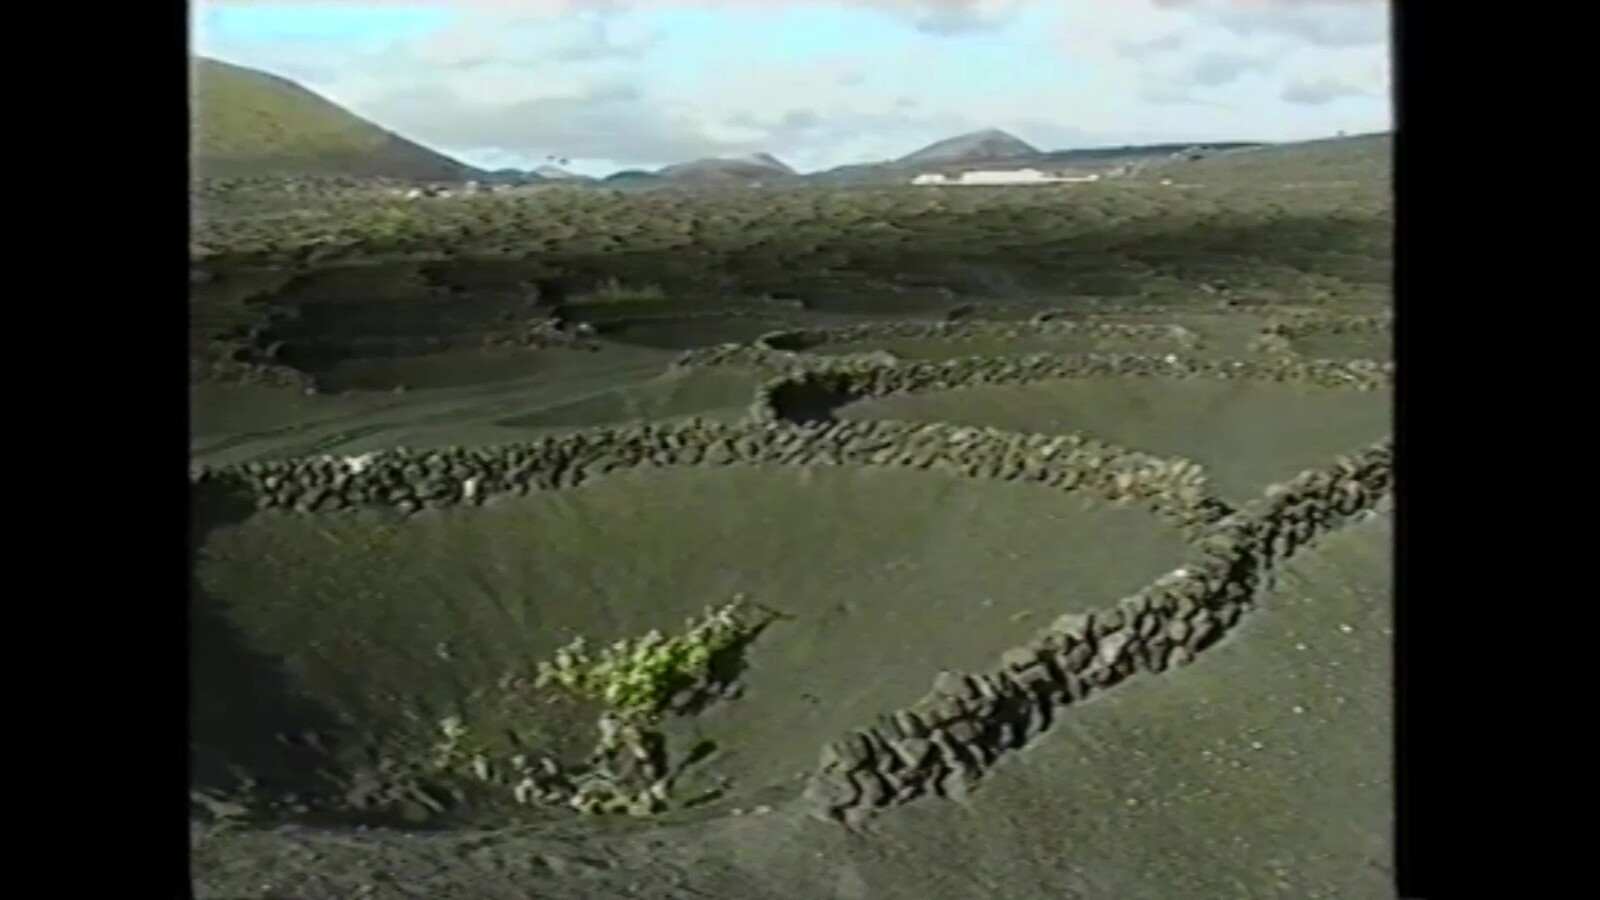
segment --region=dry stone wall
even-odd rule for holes
[[[973,322],[911,323],[775,332],[753,342],[692,350],[679,357],[676,367],[735,365],[767,372],[744,423],[722,423],[699,419],[598,428],[496,446],[418,451],[399,448],[357,456],[261,461],[191,472],[192,494],[243,499],[259,507],[321,514],[374,505],[411,513],[576,486],[609,471],[645,467],[752,464],[891,466],[927,469],[966,477],[1022,480],[1140,505],[1184,530],[1192,544],[1190,559],[1155,583],[1103,610],[1062,616],[983,673],[941,673],[922,699],[824,746],[801,799],[814,816],[853,825],[881,810],[928,795],[962,800],[1005,758],[1037,740],[1068,707],[1135,675],[1186,665],[1234,629],[1252,609],[1272,568],[1315,537],[1383,504],[1392,487],[1392,447],[1382,441],[1272,488],[1238,512],[1211,496],[1203,469],[1191,461],[1136,452],[1079,435],[1044,435],[942,424],[833,420],[832,410],[848,400],[989,384],[1020,384],[1079,377],[1267,379],[1374,391],[1392,385],[1393,364],[1281,357],[1241,360],[1210,360],[1135,354],[1042,354],[905,363],[879,353],[829,357],[798,352],[821,343],[867,339],[1058,333],[1116,334],[1182,343],[1188,333],[1163,326],[1052,321],[1046,314],[1028,323]],[[1280,338],[1310,330],[1388,328],[1388,317],[1289,316],[1268,329]]]
[[[1380,334],[1392,331],[1393,319],[1391,314],[1358,315],[1328,313],[1322,311],[1288,310],[1275,315],[1262,329],[1260,333],[1251,343],[1250,347],[1253,351],[1288,356],[1302,355],[1294,343],[1295,338],[1313,335]]]
[[[770,332],[747,344],[728,344],[687,351],[674,364],[681,368],[724,365],[749,367],[775,373],[799,369],[830,370],[862,363],[885,365],[899,363],[891,354],[858,354],[842,357],[815,356],[805,351],[832,344],[885,340],[955,340],[983,338],[1000,340],[1065,336],[1118,337],[1168,344],[1175,350],[1187,351],[1203,343],[1200,335],[1180,325],[1106,321],[1119,310],[1109,308],[1083,314],[1051,309],[1037,312],[1027,321],[960,319],[953,321],[903,321],[862,323],[832,328],[800,328]],[[1298,307],[1279,307],[1261,311],[1273,316],[1250,349],[1281,357],[1267,360],[1184,361],[1176,372],[1168,354],[1150,355],[1148,371],[1115,372],[1110,374],[1171,374],[1204,377],[1258,377],[1285,380],[1317,379],[1322,372],[1281,358],[1294,356],[1290,338],[1313,333],[1378,332],[1392,327],[1392,315],[1339,314]],[[1180,310],[1131,306],[1124,311],[1154,316],[1169,311],[1187,315],[1237,315],[1233,310],[1184,309]],[[1381,374],[1392,374],[1392,363],[1369,363]],[[1360,387],[1367,379],[1357,379],[1353,386]],[[1007,359],[1025,358],[1008,354]]]
[[[741,344],[726,344],[688,351],[674,361],[674,369],[732,366],[754,369],[775,376],[756,403],[762,407],[772,389],[810,374],[826,378],[830,384],[850,387],[854,396],[878,396],[990,384],[1023,384],[1039,381],[1088,377],[1208,378],[1308,383],[1361,390],[1388,389],[1392,384],[1394,363],[1359,360],[1326,360],[1290,357],[1239,359],[1196,359],[1175,354],[1157,355],[1115,353],[1041,354],[966,357],[942,361],[890,361],[874,353],[832,357]]]
[[[831,408],[856,399],[945,390],[988,384],[1018,385],[1059,379],[1093,377],[1143,377],[1237,379],[1303,383],[1374,391],[1392,384],[1393,364],[1360,360],[1338,361],[1290,357],[1243,360],[1215,360],[1118,354],[1037,355],[1010,357],[972,357],[932,363],[910,363],[891,366],[849,365],[807,368],[802,360],[786,360],[758,366],[779,372],[762,384],[751,412],[760,421],[823,419]]]
[[[803,314],[775,305],[769,308],[750,306],[726,308],[696,309],[681,309],[656,313],[638,313],[600,320],[596,323],[599,328],[636,326],[684,321],[724,320],[752,320],[772,323],[780,327],[793,326],[806,320]],[[567,308],[569,313],[588,309],[603,310],[605,304],[574,304]]]
[[[721,423],[696,418],[677,422],[600,428],[512,444],[419,451],[396,448],[355,457],[323,457],[251,462],[229,467],[195,469],[192,483],[247,499],[258,507],[321,513],[364,507],[389,507],[405,513],[486,502],[494,498],[573,487],[606,472],[629,468],[745,464],[883,466],[926,469],[965,477],[1028,481],[1120,502],[1137,503],[1190,534],[1226,515],[1229,509],[1211,496],[1202,468],[1191,461],[1131,451],[1080,435],[1041,435],[938,424],[890,422],[834,422],[812,427],[775,422]]]
[[[1383,441],[1270,489],[1259,500],[1213,524],[1183,566],[1113,606],[1085,614],[1064,615],[1027,642],[1003,654],[996,668],[978,674],[940,673],[929,693],[910,706],[824,746],[802,797],[808,810],[821,819],[856,825],[877,811],[927,795],[962,800],[1005,758],[1036,741],[1068,707],[1141,672],[1156,673],[1187,664],[1231,631],[1253,607],[1270,569],[1317,536],[1371,510],[1392,488],[1392,447]]]
[[[1265,331],[1287,338],[1291,338],[1314,334],[1370,334],[1391,331],[1393,327],[1393,314],[1344,315],[1313,311],[1292,311],[1281,314],[1266,326]]]
[[[1154,302],[1148,299],[1131,301],[1104,297],[1079,297],[1073,307],[1042,307],[1040,302],[984,301],[980,308],[984,316],[990,319],[1031,315],[1037,321],[1068,316],[1083,321],[1092,321],[1100,317],[1135,315],[1154,318],[1164,315],[1177,315],[1185,317],[1205,316],[1221,318],[1238,316],[1241,312],[1255,314],[1285,311],[1293,313],[1314,309],[1310,306],[1282,301],[1240,303],[1234,299],[1209,291],[1202,291],[1181,302],[1172,297]]]
[[[802,351],[824,345],[877,340],[948,340],[983,339],[1016,340],[1032,337],[1061,338],[1075,336],[1098,337],[1118,337],[1156,342],[1171,342],[1178,346],[1194,346],[1198,336],[1180,326],[1088,321],[1060,320],[1041,315],[1028,322],[980,320],[939,321],[935,322],[897,321],[878,323],[863,323],[828,329],[799,329],[775,332],[759,337],[753,342],[755,347],[772,350]]]

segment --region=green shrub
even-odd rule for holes
[[[581,636],[556,652],[553,663],[540,663],[535,685],[542,687],[554,683],[609,706],[624,719],[647,720],[657,717],[668,700],[681,689],[707,684],[713,674],[712,665],[717,655],[753,632],[755,626],[742,616],[743,600],[738,598],[719,608],[707,608],[703,616],[686,620],[686,632],[669,638],[656,629],[639,638],[620,640],[592,655]]]

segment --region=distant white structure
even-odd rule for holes
[[[953,178],[941,173],[926,173],[915,176],[911,183],[915,185],[949,185],[958,186],[981,185],[1020,185],[1066,183],[1084,183],[1098,181],[1101,176],[1097,173],[1074,175],[1062,173],[1047,173],[1031,168],[1011,170],[974,170],[960,173]]]

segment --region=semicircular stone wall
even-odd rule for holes
[[[751,414],[761,421],[797,420],[808,421],[828,417],[834,407],[859,399],[986,385],[1018,385],[1059,379],[1096,377],[1207,378],[1296,382],[1369,391],[1388,388],[1392,384],[1393,365],[1362,360],[1338,361],[1286,357],[1243,360],[1194,359],[1172,355],[1161,357],[1126,354],[1031,355],[1016,357],[970,357],[931,363],[872,365],[846,357],[838,365],[809,367],[786,359],[769,361],[765,355],[773,352],[747,348],[757,367],[777,372],[760,387]],[[733,348],[728,348],[729,359],[690,364],[741,364]]]
[[[1192,345],[1195,335],[1180,326],[1056,319],[1046,316],[1036,316],[1028,321],[961,320],[956,321],[863,323],[827,329],[799,329],[772,332],[757,338],[753,345],[767,350],[801,351],[825,345],[873,340],[956,340],[980,338],[1005,340],[1032,337],[1060,338],[1077,336],[1096,337],[1117,337],[1150,342],[1170,342],[1177,346]]]
[[[812,815],[853,825],[882,809],[927,795],[962,800],[1006,757],[1037,740],[1067,708],[1142,672],[1155,674],[1186,665],[1227,635],[1256,605],[1256,596],[1271,568],[1320,535],[1374,509],[1392,489],[1392,447],[1387,440],[1340,458],[1325,469],[1308,471],[1211,526],[1182,565],[1144,589],[1091,613],[1064,615],[1029,640],[1004,653],[993,670],[977,673],[940,672],[925,697],[823,747],[803,797]]]
[[[418,450],[399,448],[353,457],[321,457],[251,462],[235,466],[195,469],[193,483],[246,498],[258,507],[323,513],[368,506],[386,506],[404,513],[449,506],[481,504],[497,497],[573,487],[607,472],[626,468],[742,464],[890,466],[928,469],[968,477],[1031,481],[1063,490],[1081,491],[1115,501],[1141,503],[1172,524],[1192,530],[1221,518],[1228,509],[1210,496],[1201,467],[1189,461],[1132,451],[1081,435],[1044,435],[948,425],[894,422],[834,422],[810,428],[774,421],[725,423],[695,418],[675,422],[595,428],[510,444]]]
[[[939,424],[832,420],[831,410],[847,400],[986,384],[1015,384],[1074,377],[1230,378],[1304,382],[1360,390],[1385,389],[1393,382],[1393,364],[1280,357],[1245,360],[1203,360],[1170,355],[1094,354],[961,358],[944,362],[904,364],[872,355],[822,357],[779,347],[805,348],[818,332],[777,332],[749,345],[727,345],[686,352],[676,367],[743,365],[768,373],[742,423],[697,420],[595,428],[499,446],[421,450],[398,448],[357,456],[261,461],[191,472],[191,491],[245,499],[256,506],[319,514],[379,505],[407,513],[572,487],[612,470],[645,467],[771,464],[915,467],[976,478],[1023,480],[1144,506],[1190,537],[1190,557],[1154,584],[1091,613],[1066,615],[1008,652],[986,673],[939,673],[927,695],[823,747],[800,801],[820,818],[852,825],[880,810],[929,794],[961,800],[1012,752],[1037,740],[1066,708],[1141,672],[1155,674],[1186,665],[1233,630],[1255,606],[1259,589],[1274,566],[1319,535],[1369,513],[1392,496],[1392,442],[1368,445],[1277,486],[1237,511],[1210,494],[1204,470],[1194,462],[1121,448],[1082,434],[1048,435]],[[995,328],[998,323],[907,323],[825,333],[822,340],[856,339],[855,334],[949,334],[953,328]],[[1173,335],[1165,326],[1131,326],[1131,335]],[[1044,320],[1023,326],[1034,330],[1066,324]]]

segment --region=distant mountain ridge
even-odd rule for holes
[[[898,159],[868,164],[849,164],[804,176],[808,182],[837,186],[905,183],[919,174],[936,172],[950,174],[979,169],[1062,168],[1093,170],[1124,164],[1163,160],[1198,148],[1208,152],[1263,146],[1257,142],[1175,143],[1042,151],[999,129],[985,129],[942,140]]]
[[[767,182],[797,178],[798,174],[794,169],[768,153],[758,153],[734,158],[707,158],[666,166],[655,173],[665,179],[678,182],[724,183],[749,182]]]
[[[192,62],[194,157],[196,173],[204,178],[325,176],[441,183],[474,181],[494,185],[566,184],[570,186],[641,190],[676,186],[885,185],[906,183],[922,172],[952,173],[981,168],[1066,167],[1095,168],[1169,157],[1195,149],[1193,144],[1174,144],[1043,151],[1005,131],[991,127],[943,139],[893,160],[853,164],[802,174],[768,152],[725,158],[705,158],[666,166],[656,171],[626,170],[598,179],[546,165],[527,171],[511,168],[484,172],[391,132],[280,76],[203,57],[193,57]],[[1207,151],[1264,146],[1256,141],[1200,144]]]
[[[1038,149],[1008,133],[997,129],[985,129],[941,140],[896,160],[899,165],[930,165],[957,163],[977,163],[1025,158],[1041,155]]]
[[[591,181],[596,180],[589,176],[573,173],[555,165],[548,164],[539,166],[533,170],[532,174],[542,179],[568,181]]]
[[[605,188],[619,190],[642,190],[660,187],[670,184],[668,180],[656,173],[635,169],[629,169],[613,173],[600,180],[600,185]]]

